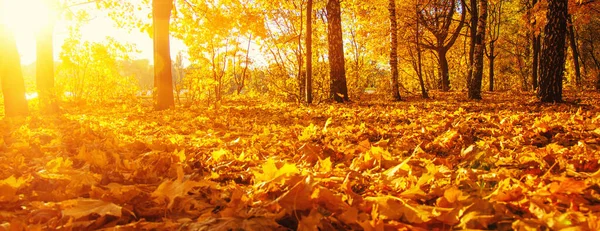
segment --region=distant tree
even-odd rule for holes
[[[57,20],[56,15],[49,13],[47,18],[41,20],[45,22],[43,27],[37,32],[36,39],[36,82],[40,103],[40,109],[46,113],[55,113],[58,111],[58,107],[54,83],[55,83],[54,62],[53,39],[54,28]],[[55,11],[59,11],[59,6],[57,1],[49,0],[44,0],[43,3],[46,7]]]
[[[540,64],[540,87],[538,94],[542,102],[562,102],[562,95],[563,81],[565,66],[565,49],[567,30],[568,4],[568,0],[548,0],[548,7],[546,15],[547,22],[544,28],[543,48],[542,48]]]
[[[40,22],[44,25],[40,30],[36,32],[36,84],[39,96],[40,104],[40,109],[46,113],[56,113],[58,110],[58,99],[56,93],[55,85],[54,52],[53,48],[54,30],[57,20],[62,14],[73,14],[71,8],[79,6],[98,2],[94,0],[42,0],[41,4],[44,4],[49,11],[46,18],[39,18]],[[81,21],[83,18],[76,16],[75,19]]]
[[[487,0],[479,0],[479,4],[478,8],[479,14],[478,19],[478,23],[475,40],[475,47],[473,55],[473,67],[471,68],[473,75],[469,85],[469,92],[468,94],[470,99],[481,99],[481,89],[483,74],[483,60],[485,45],[484,41],[485,41],[486,28],[487,12],[488,5]]]
[[[174,107],[173,82],[172,78],[171,67],[169,32],[170,19],[173,8],[173,0],[152,0],[152,9],[154,33],[154,68],[155,78],[154,83],[156,90],[156,95],[155,110],[163,110]]]
[[[17,44],[13,34],[2,24],[0,24],[0,85],[1,85],[4,98],[5,115],[10,117],[17,116],[24,116],[28,114],[28,105],[25,96],[25,86],[21,68],[20,57],[17,48]]]
[[[531,42],[533,59],[532,62],[532,85],[534,91],[538,89],[539,81],[540,58],[541,46],[541,37],[540,33],[537,29],[537,22],[533,16],[534,12],[533,10],[539,0],[532,0],[530,7],[530,15],[532,23],[531,27],[532,29],[532,35]]]
[[[479,20],[478,19],[479,13],[478,0],[469,0],[469,6],[467,10],[470,16],[469,25],[469,52],[467,84],[467,88],[471,89],[471,83],[473,76],[474,56],[477,37],[477,29]]]
[[[568,35],[569,43],[573,59],[574,68],[575,74],[575,78],[576,86],[579,88],[583,87],[582,86],[582,79],[579,59],[579,53],[578,44],[576,36],[576,32],[573,23],[572,16],[570,13],[568,16]]]
[[[349,101],[346,77],[345,72],[345,62],[343,44],[341,18],[341,11],[340,0],[328,0],[326,8],[327,12],[328,36],[328,43],[330,74],[330,91],[331,97],[337,102]]]
[[[306,19],[307,17],[306,26],[306,32],[307,30],[306,39],[306,68],[305,89],[306,91],[305,93],[306,103],[311,104],[313,100],[312,89],[313,85],[312,76],[312,28],[313,0],[308,0],[307,4],[307,8]]]
[[[489,72],[488,76],[489,80],[489,91],[494,91],[495,73],[495,59],[497,58],[498,54],[496,50],[496,43],[500,37],[502,22],[502,18],[503,6],[504,0],[500,0],[492,3],[488,6],[489,17],[488,18],[488,25],[489,45],[487,50],[486,48],[486,57],[488,58],[489,68]]]
[[[435,51],[437,54],[439,68],[439,72],[442,81],[441,90],[446,91],[450,90],[449,67],[447,58],[447,54],[449,50],[455,43],[460,34],[465,22],[465,17],[466,13],[457,10],[466,8],[464,0],[438,0],[427,3],[419,12],[419,19],[426,30],[430,32],[433,36],[432,40],[424,37],[422,47]],[[457,25],[454,18],[457,12],[461,15]],[[460,3],[460,8],[456,5]]]
[[[388,8],[390,17],[390,30],[391,42],[389,62],[391,70],[392,95],[395,101],[401,101],[401,96],[399,91],[398,74],[398,30],[396,12],[396,5],[395,0],[389,0],[389,4]]]

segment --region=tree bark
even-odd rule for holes
[[[539,87],[539,72],[540,66],[539,68],[540,62],[540,58],[539,58],[541,50],[541,37],[538,33],[538,35],[533,34],[533,41],[532,45],[533,49],[532,48],[533,53],[532,72],[532,83],[533,89],[534,91],[538,89]]]
[[[532,86],[534,91],[538,90],[539,74],[539,57],[541,50],[541,37],[539,33],[538,32],[537,34],[535,30],[536,24],[535,20],[532,24],[533,29],[532,34],[532,51],[533,55],[532,66]],[[533,8],[538,1],[537,0],[533,0],[532,3],[531,8]]]
[[[304,64],[303,63],[304,56],[302,53],[302,36],[304,23],[303,22],[304,19],[302,15],[302,3],[301,1],[300,8],[300,26],[298,36],[298,48],[297,52],[298,68],[298,76],[297,80],[298,88],[298,101],[301,102],[305,102],[306,82],[306,77],[305,72],[303,69]]]
[[[173,6],[173,0],[153,0],[152,3],[153,22],[154,30],[154,61],[155,87],[157,91],[157,96],[155,106],[155,110],[163,110],[174,107],[173,85],[171,65],[169,29],[171,13]]]
[[[544,38],[543,42],[544,46],[542,50],[540,62],[540,83],[539,96],[542,102],[562,102],[562,83],[564,75],[565,63],[565,47],[567,28],[568,0],[548,0],[548,8],[546,16],[547,20],[547,24],[544,28]]]
[[[494,68],[494,64],[496,56],[495,55],[495,42],[492,41],[490,44],[490,56],[488,57],[489,65],[489,91],[492,92],[494,91],[494,79],[495,75]]]
[[[0,50],[3,52],[0,52],[0,79],[4,100],[5,115],[8,117],[25,116],[29,114],[28,104],[25,97],[25,87],[17,45],[14,36],[4,25],[0,24]]]
[[[466,8],[465,0],[450,0],[448,1],[443,1],[444,4],[429,4],[430,8],[419,11],[418,20],[421,20],[425,29],[431,33],[435,38],[435,42],[430,42],[427,44],[421,44],[428,49],[434,50],[438,53],[439,71],[441,82],[441,90],[446,91],[450,91],[450,85],[448,67],[448,63],[446,55],[448,51],[455,43],[465,23],[466,13],[457,11],[456,4],[460,2],[462,10]],[[454,21],[453,15],[458,12],[461,14],[459,24],[455,27],[453,33],[450,29]]]
[[[237,94],[239,95],[244,87],[245,87],[246,76],[250,61],[249,55],[252,38],[252,34],[250,34],[247,47],[245,61],[245,66],[241,74],[241,76],[238,82],[237,87]]]
[[[469,9],[470,17],[470,24],[469,28],[470,32],[470,36],[469,57],[468,70],[467,83],[467,87],[470,88],[471,87],[471,83],[473,76],[473,72],[474,58],[477,35],[478,21],[478,17],[479,13],[478,9],[477,0],[470,0],[470,11]]]
[[[394,100],[399,101],[401,100],[401,96],[399,91],[398,74],[398,58],[397,49],[398,45],[397,30],[396,8],[395,4],[395,0],[389,0],[389,4],[388,8],[390,16],[390,31],[391,37],[390,58],[389,62],[391,69],[392,97],[393,95]]]
[[[487,0],[479,0],[479,7],[480,13],[478,17],[478,24],[475,42],[475,48],[473,60],[473,77],[469,86],[469,95],[468,93],[470,99],[481,99],[481,89],[483,74],[484,55],[486,27],[487,15]]]
[[[330,90],[331,98],[338,102],[342,102],[349,101],[345,71],[345,60],[344,56],[342,35],[341,16],[340,0],[328,0],[326,8],[327,13],[328,35],[328,46],[330,73]]]
[[[306,91],[305,93],[306,103],[311,104],[313,100],[312,91],[313,91],[312,86],[312,20],[313,4],[313,0],[308,0],[307,5],[307,11],[306,32],[307,30],[306,37],[306,74],[305,83]]]
[[[416,20],[415,40],[416,44],[417,56],[417,74],[419,79],[420,89],[421,87],[422,98],[426,99],[429,98],[428,93],[425,87],[424,78],[423,80],[422,63],[422,57],[420,41],[420,25],[419,20]],[[416,11],[416,15],[418,18],[419,10],[419,5],[418,3],[415,7]]]
[[[58,112],[58,108],[56,94],[55,90],[54,71],[53,40],[53,35],[55,23],[54,15],[50,15],[47,19],[47,25],[38,32],[36,36],[36,82],[41,111],[42,111],[46,114],[53,114]],[[51,3],[46,5],[51,7]]]
[[[449,66],[447,58],[447,54],[448,50],[444,47],[440,48],[438,48],[437,53],[438,53],[439,71],[441,79],[441,90],[444,91],[449,91],[450,87],[449,74]]]
[[[574,66],[575,72],[575,80],[577,88],[581,88],[582,84],[582,80],[580,67],[579,58],[579,54],[576,37],[575,36],[575,31],[572,20],[572,16],[568,14],[568,30],[569,42],[573,57]]]

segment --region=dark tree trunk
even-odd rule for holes
[[[329,64],[330,66],[330,91],[331,97],[337,102],[349,101],[345,71],[345,61],[344,56],[342,35],[341,16],[340,0],[329,0],[326,7],[327,13],[328,35]]]
[[[12,33],[4,25],[0,24],[0,50],[3,52],[0,52],[0,85],[1,85],[4,98],[4,103],[5,115],[9,117],[20,116],[25,116],[29,114],[28,105],[25,96],[25,86],[21,68],[20,57],[17,48],[16,41]]]
[[[539,66],[540,61],[539,57],[541,50],[541,36],[539,35],[535,35],[534,33],[533,40],[532,48],[533,53],[532,72],[532,84],[534,91],[538,89],[539,77]]]
[[[532,25],[533,29],[532,34],[532,51],[533,55],[532,66],[532,86],[534,91],[538,90],[539,74],[539,57],[541,50],[541,37],[538,32],[537,34],[535,29],[536,25],[536,24],[535,20]],[[532,8],[536,5],[538,1],[537,0],[533,0],[532,3],[531,8]]]
[[[389,62],[391,69],[392,97],[393,95],[394,100],[399,101],[401,100],[401,96],[399,91],[398,74],[398,59],[397,48],[398,44],[397,31],[397,26],[396,11],[395,0],[389,0],[389,4],[388,8],[390,16],[390,31],[391,37],[390,58]]]
[[[469,86],[469,95],[468,93],[470,99],[481,99],[481,88],[483,76],[484,55],[486,27],[487,15],[487,0],[479,0],[479,9],[480,13],[475,42],[475,48],[473,60],[473,77]]]
[[[41,29],[38,33],[36,37],[36,82],[40,103],[40,109],[45,113],[53,114],[57,112],[58,108],[54,82],[54,67],[53,44],[54,19],[49,17],[48,22],[49,22],[48,26]]]
[[[542,102],[562,102],[562,81],[564,76],[565,62],[565,47],[567,28],[568,0],[548,0],[548,10],[546,15],[547,23],[544,29],[544,38],[543,43],[544,45],[541,53],[540,66],[540,83],[539,96]]]
[[[466,16],[464,10],[461,12],[457,9],[456,4],[461,3],[460,9],[465,9],[466,7],[464,0],[451,0],[447,1],[442,1],[443,4],[428,4],[429,9],[419,10],[418,18],[426,30],[430,32],[435,38],[435,42],[426,42],[422,47],[436,51],[438,55],[439,72],[441,80],[441,90],[446,91],[450,91],[450,85],[448,67],[448,63],[446,55],[448,51],[455,43],[464,25]],[[451,32],[451,25],[455,22],[454,17],[455,13],[460,13],[461,15],[458,25]]]
[[[307,13],[306,32],[307,30],[306,39],[306,79],[305,77],[306,83],[305,82],[306,89],[305,95],[307,104],[311,104],[313,100],[312,91],[312,34],[312,20],[313,4],[313,0],[308,0],[307,5]]]
[[[305,101],[306,83],[306,79],[305,72],[303,69],[304,63],[303,65],[304,54],[301,52],[303,51],[302,47],[302,43],[303,23],[304,18],[302,16],[302,5],[301,3],[300,10],[300,25],[298,39],[298,48],[297,52],[298,68],[298,76],[297,80],[298,88],[298,100],[299,102],[303,102]]]
[[[444,91],[448,91],[450,90],[449,71],[449,67],[447,57],[447,51],[449,51],[445,48],[441,48],[437,50],[438,56],[439,67],[439,71],[441,82],[441,90]]]
[[[155,110],[163,110],[174,107],[173,85],[171,65],[169,29],[171,12],[173,8],[173,0],[152,0],[153,8],[152,6],[154,33],[154,69],[155,87],[157,91],[157,96],[155,106]]]
[[[419,79],[419,83],[421,88],[422,98],[426,99],[429,98],[428,93],[425,87],[424,78],[423,80],[422,63],[422,57],[420,41],[420,30],[419,26],[420,26],[419,20],[416,20],[415,40],[416,44],[417,56],[417,74]],[[417,3],[416,8],[416,12],[418,18],[419,10],[419,6]]]
[[[470,24],[469,28],[470,34],[469,57],[467,83],[467,87],[469,88],[471,87],[471,83],[473,76],[473,71],[474,57],[476,42],[477,31],[478,25],[478,17],[479,13],[478,9],[477,0],[470,0]]]
[[[494,70],[495,54],[495,46],[494,42],[491,42],[490,45],[490,56],[488,57],[489,61],[489,91],[492,92],[494,91],[494,78],[495,74]]]
[[[575,31],[572,20],[572,16],[568,14],[568,31],[570,47],[572,52],[575,71],[575,77],[576,86],[581,89],[582,84],[581,69],[580,71],[579,55],[576,37],[575,36]]]

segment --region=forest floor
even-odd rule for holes
[[[195,107],[153,112],[151,108],[137,105],[87,106],[64,106],[61,115],[0,120],[0,230],[92,229],[253,230],[332,230],[441,230],[456,229],[541,230],[545,229],[600,230],[600,94],[594,93],[567,96],[565,104],[540,104],[531,94],[485,93],[483,101],[468,101],[459,93],[434,93],[434,99],[426,100],[411,98],[399,103],[366,101],[343,104],[324,104],[308,107],[294,104],[230,101],[211,109]]]

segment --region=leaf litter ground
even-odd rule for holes
[[[309,107],[287,104],[252,102],[229,102],[218,108],[183,108],[161,112],[137,105],[122,105],[103,108],[89,106],[65,108],[63,115],[54,117],[32,116],[26,119],[5,119],[0,122],[0,230],[94,229],[275,230],[435,230],[462,229],[533,230],[600,230],[600,164],[600,95],[590,92],[587,97],[569,98],[576,103],[549,105],[536,103],[534,96],[505,93],[487,94],[482,102],[463,101],[460,93],[437,93],[438,100],[411,100],[396,103],[358,102],[347,104],[327,104]]]

